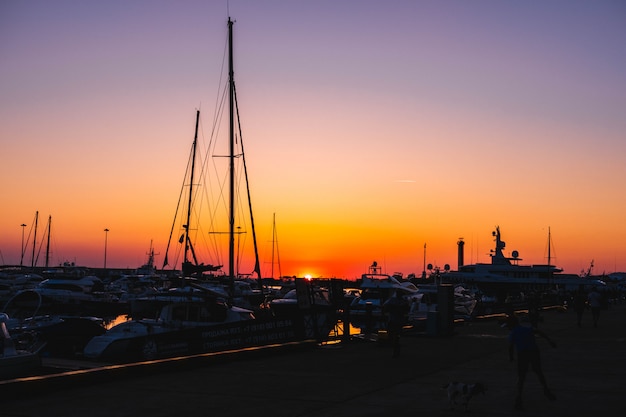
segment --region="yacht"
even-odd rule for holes
[[[521,265],[518,251],[513,250],[510,257],[505,256],[504,251],[506,244],[502,239],[499,225],[492,233],[495,243],[495,247],[490,253],[491,263],[478,263],[466,265],[462,265],[463,253],[463,245],[461,240],[458,244],[459,252],[459,265],[457,271],[446,271],[441,273],[442,282],[457,283],[462,283],[469,286],[475,286],[484,290],[494,291],[502,293],[518,291],[536,291],[557,290],[572,291],[577,289],[581,286],[589,288],[594,287],[604,287],[607,283],[598,279],[563,273],[562,269],[550,264],[550,255],[546,264]]]

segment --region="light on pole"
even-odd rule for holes
[[[22,230],[22,237],[21,250],[20,267],[24,266],[23,265],[24,251],[25,253],[24,242],[24,232],[26,225],[27,224],[21,224]]]
[[[234,276],[238,277],[239,275],[239,262],[240,248],[239,246],[240,242],[240,238],[239,236],[241,232],[241,226],[237,226],[237,252],[236,271],[236,275]]]
[[[107,245],[108,235],[109,229],[107,228],[104,229],[105,235],[104,254],[104,269],[106,269],[107,257]]]

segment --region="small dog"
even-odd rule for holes
[[[479,394],[485,394],[487,390],[483,384],[479,382],[471,383],[466,383],[453,381],[444,385],[442,388],[446,389],[451,410],[458,406],[463,406],[464,411],[469,411],[469,401],[475,396]]]

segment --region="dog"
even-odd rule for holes
[[[485,394],[487,390],[485,386],[480,382],[468,383],[452,381],[446,384],[441,388],[446,389],[450,408],[453,409],[457,406],[462,406],[465,411],[469,411],[469,401],[475,396],[479,394]]]

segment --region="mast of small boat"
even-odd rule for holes
[[[50,215],[48,220],[47,237],[46,256],[45,263],[45,267],[48,268],[49,264],[50,244],[51,224],[51,215]]]
[[[194,138],[192,149],[192,156],[190,178],[189,191],[187,213],[186,224],[184,225],[185,231],[185,242],[183,264],[183,270],[185,269],[184,266],[189,264],[188,254],[190,243],[189,231],[190,227],[190,223],[192,207],[193,189],[194,179],[195,165],[196,153],[198,130],[200,112],[201,111],[197,110]],[[183,279],[185,278],[183,275]]]
[[[279,252],[278,247],[278,241],[277,234],[275,216],[275,212],[273,215],[273,225],[272,248],[272,258],[271,277],[273,280],[274,276],[274,265],[275,251],[276,249],[276,254],[278,265],[279,279],[282,275]]]
[[[35,255],[36,241],[38,222],[38,211],[36,211],[35,220],[34,233],[33,242],[32,253],[31,264],[31,268],[34,268],[35,264]]]
[[[551,231],[549,226],[548,231],[548,278],[550,285],[552,282],[552,276],[551,257]]]
[[[149,251],[147,254],[148,256],[148,260],[147,265],[150,267],[151,271],[154,267],[154,257],[155,255],[153,245],[153,240],[151,239]]]

